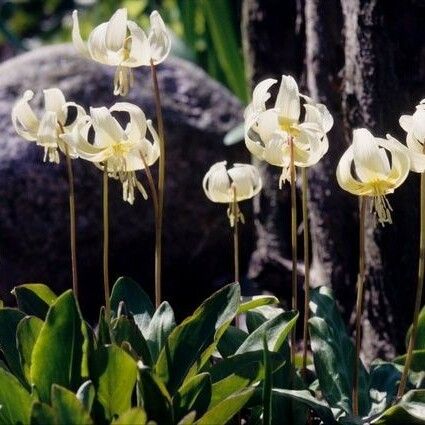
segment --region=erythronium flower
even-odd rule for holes
[[[15,129],[19,135],[29,141],[33,141],[38,145],[44,148],[44,161],[49,160],[49,162],[59,163],[59,156],[58,149],[73,158],[77,157],[76,151],[72,145],[66,143],[60,136],[64,133],[68,133],[72,131],[81,118],[85,116],[85,112],[82,107],[73,102],[66,102],[65,97],[59,88],[50,88],[43,91],[44,95],[44,109],[40,118],[35,114],[29,103],[33,99],[34,94],[31,90],[27,90],[21,99],[16,102],[12,110],[12,119]]]
[[[355,195],[373,197],[373,208],[381,225],[387,222],[391,223],[391,207],[385,196],[391,193],[404,182],[409,172],[411,162],[406,148],[393,139],[383,139],[374,137],[367,129],[355,129],[353,133],[353,143],[342,156],[338,165],[336,173],[339,185],[345,190]]]
[[[226,169],[227,162],[223,161],[214,164],[206,174],[203,180],[203,188],[206,195],[211,201],[218,203],[227,203],[231,206],[234,201],[238,202],[249,199],[259,193],[262,187],[262,182],[256,167],[249,164],[234,164],[233,168]],[[239,212],[239,217],[235,216],[231,207],[229,207],[229,217],[232,228],[236,220],[244,218]]]
[[[146,200],[146,192],[141,183],[137,180],[135,172],[149,167],[155,163],[159,157],[159,141],[158,136],[150,120],[146,120],[145,113],[138,107],[130,103],[123,102],[114,104],[110,109],[103,107],[90,109],[90,122],[81,122],[71,135],[64,136],[64,138],[71,141],[75,146],[80,157],[94,163],[103,170],[105,166],[109,176],[120,180],[123,186],[123,199],[133,205],[135,197],[134,189],[137,188]],[[128,120],[123,128],[113,114],[123,112],[127,114]],[[153,141],[146,139],[148,129]]]
[[[108,22],[102,23],[91,32],[86,45],[82,39],[80,33],[77,10],[73,11],[73,25],[72,36],[74,45],[81,54],[103,64],[117,67],[114,80],[114,94],[126,95],[133,83],[132,68],[142,66],[147,66],[159,64],[168,56],[171,45],[170,38],[162,18],[157,11],[153,11],[150,16],[150,22],[151,26],[148,35],[134,22],[127,19],[127,8],[122,8],[115,12]]]
[[[245,110],[245,138],[246,146],[254,156],[271,164],[283,168],[280,183],[290,179],[291,141],[294,146],[294,164],[299,167],[308,167],[317,163],[328,150],[328,141],[326,135],[333,125],[333,119],[325,105],[315,103],[312,99],[300,94],[295,80],[290,76],[282,76],[278,94],[273,108],[266,108],[266,102],[272,97],[268,90],[278,81],[274,79],[267,79],[259,83],[254,90],[251,104]],[[301,99],[305,100],[305,112],[304,119],[300,123],[301,109]]]

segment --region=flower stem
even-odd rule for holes
[[[234,229],[233,235],[234,247],[234,281],[240,283],[239,264],[239,250],[238,231],[239,213],[239,209],[237,201],[237,196],[236,189],[235,185],[232,185],[233,197],[233,213],[235,218],[234,223],[233,229]]]
[[[408,376],[413,356],[413,351],[415,347],[417,334],[418,320],[420,311],[422,296],[424,282],[425,260],[425,180],[425,173],[421,173],[420,192],[420,240],[419,253],[418,276],[415,305],[412,328],[404,367],[397,394],[397,400],[401,398],[404,394],[408,378]]]
[[[160,259],[158,255],[160,251],[160,244],[161,235],[159,231],[158,219],[159,221],[158,212],[158,195],[152,174],[149,168],[143,155],[140,156],[143,162],[152,198],[154,208],[155,228],[155,294],[161,294],[160,279]],[[159,303],[155,306],[158,307]]]
[[[308,172],[307,168],[302,168],[302,203],[303,225],[304,247],[304,268],[305,272],[304,289],[304,310],[303,333],[303,345],[302,368],[302,373],[304,380],[306,376],[307,360],[308,330],[309,307],[310,291],[310,269],[309,246],[309,230],[308,207]]]
[[[291,235],[292,257],[292,304],[291,306],[293,310],[297,310],[297,217],[296,194],[296,173],[294,159],[294,141],[292,137],[290,140],[290,173],[291,195]],[[295,324],[291,334],[291,362],[294,367],[295,363],[295,353],[296,349],[295,345],[296,339],[296,326]]]
[[[359,412],[359,376],[360,360],[361,338],[361,328],[363,304],[364,281],[365,277],[365,218],[367,199],[364,195],[360,199],[359,239],[359,271],[357,285],[356,316],[356,331],[355,354],[353,376],[352,407],[354,416],[358,416]]]
[[[161,104],[160,93],[158,83],[156,68],[152,60],[151,61],[151,71],[154,90],[156,113],[160,143],[159,171],[158,178],[158,218],[156,221],[156,228],[155,261],[155,274],[156,278],[155,291],[155,302],[157,307],[161,304],[161,282],[162,260],[162,236],[164,201],[165,175],[165,142],[164,125]]]
[[[105,307],[105,312],[107,323],[111,322],[110,321],[110,299],[109,276],[109,207],[108,178],[107,163],[105,163],[103,173],[103,269],[104,285]]]
[[[72,160],[69,154],[68,148],[65,143],[65,154],[66,158],[68,179],[69,187],[69,199],[70,229],[70,242],[71,256],[72,278],[72,285],[75,296],[78,300],[78,283],[77,260],[76,231],[76,219],[75,200],[74,177],[73,171]]]

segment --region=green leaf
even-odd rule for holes
[[[72,390],[77,390],[82,380],[82,374],[86,360],[87,331],[72,291],[68,290],[59,297],[50,308],[33,349],[31,360],[31,381],[36,387],[41,400],[49,403],[51,394],[51,385],[56,384]]]
[[[295,324],[298,317],[298,312],[292,311],[284,312],[260,325],[254,332],[250,334],[236,352],[238,354],[251,351],[262,350],[263,346],[263,337],[266,336],[271,351],[278,351],[291,331]]]
[[[272,391],[274,397],[281,398],[287,398],[291,399],[296,400],[307,406],[315,411],[315,412],[322,420],[324,424],[329,425],[337,424],[337,423],[330,408],[329,408],[327,404],[314,398],[309,391],[305,390],[296,390],[280,389],[274,388]]]
[[[15,376],[3,369],[0,369],[0,424],[28,424],[30,419],[32,399],[29,393],[20,383]]]
[[[105,308],[103,305],[100,310],[98,327],[97,332],[97,337],[99,345],[107,345],[111,344],[111,331],[108,323],[107,323],[105,315],[106,315]]]
[[[271,425],[272,400],[272,389],[273,385],[272,368],[271,362],[270,353],[268,349],[268,345],[266,336],[264,333],[263,342],[263,347],[264,365],[265,373],[264,371],[263,394],[263,425]]]
[[[32,406],[31,412],[31,416],[30,425],[58,425],[56,416],[55,412],[53,408],[47,404],[39,402],[34,402]]]
[[[401,373],[394,364],[385,362],[371,364],[370,375],[370,386],[369,391],[371,403],[371,410],[367,413],[370,415],[378,414],[384,411],[386,407],[390,405],[396,397],[399,383],[401,377]]]
[[[16,333],[18,324],[25,316],[25,314],[18,310],[13,308],[0,309],[0,349],[3,353],[7,364],[10,370],[22,383],[26,382],[24,375],[22,371],[20,359],[16,341]]]
[[[170,425],[173,423],[172,410],[172,403],[171,398],[164,384],[153,374],[149,368],[142,367],[144,368],[139,368],[139,381],[138,383],[143,402],[143,406],[146,412],[148,419],[162,425]]]
[[[166,385],[170,393],[174,394],[181,385],[194,364],[198,362],[202,365],[206,358],[200,359],[205,350],[209,349],[219,338],[234,318],[239,305],[240,289],[238,284],[230,284],[215,293],[205,301],[201,305],[194,313],[173,330],[168,339],[167,343],[160,353],[155,369],[157,374]]]
[[[415,348],[417,350],[425,349],[425,305],[420,312],[418,320],[417,333],[416,335]],[[406,336],[406,347],[408,347],[410,337],[412,329],[411,325]]]
[[[332,291],[326,287],[312,289],[310,306],[313,316],[309,321],[309,326],[315,369],[319,380],[321,391],[331,407],[339,407],[349,414],[352,414],[352,395],[353,373],[355,362],[355,350],[352,342],[346,331],[345,326],[332,295]],[[360,360],[359,383],[359,413],[366,416],[370,409],[369,390],[369,376]]]
[[[219,403],[229,396],[251,385],[255,385],[265,378],[265,371],[264,356],[261,350],[256,352],[250,352],[232,356],[227,358],[213,366],[209,371],[211,374],[213,382],[210,408]],[[270,368],[275,371],[282,367],[284,360],[280,353],[270,353]]]
[[[54,303],[57,298],[56,294],[46,285],[38,283],[29,284],[25,284],[15,287],[12,292],[15,295],[19,309],[29,315],[35,316],[43,320],[44,320],[50,306]]]
[[[90,412],[92,408],[95,397],[95,389],[93,384],[92,381],[88,380],[81,385],[76,394],[77,399],[81,402],[87,411]]]
[[[137,366],[135,360],[121,348],[115,345],[99,347],[93,354],[90,359],[90,376],[96,391],[96,396],[93,408],[97,418],[112,420],[115,415],[119,415],[127,410],[131,408],[131,399],[137,376]]]
[[[285,311],[281,308],[269,305],[271,306],[265,306],[259,307],[253,310],[248,311],[246,314],[246,323],[249,334],[250,333],[254,332],[256,329],[268,320],[269,320],[284,312]]]
[[[177,425],[192,425],[194,422],[196,418],[196,413],[197,412],[193,411],[189,413],[178,422]]]
[[[178,421],[183,418],[192,411],[196,411],[196,416],[199,417],[205,413],[210,403],[212,391],[212,385],[210,375],[207,373],[202,373],[191,378],[181,387],[179,389],[173,398],[174,420]]]
[[[152,361],[149,349],[147,343],[132,317],[129,318],[122,316],[112,322],[112,336],[115,344],[121,346],[123,342],[128,342],[138,357],[142,359],[144,364],[148,365],[152,365]]]
[[[18,324],[16,332],[17,346],[20,356],[22,370],[28,383],[31,383],[31,378],[30,374],[33,349],[40,332],[43,325],[43,321],[37,317],[33,316],[26,316]]]
[[[422,349],[418,350],[414,350],[413,352],[411,365],[410,366],[410,370],[414,371],[415,372],[425,372],[425,349]],[[394,359],[394,363],[398,364],[403,365],[405,364],[406,356],[407,355],[403,355],[398,357]]]
[[[144,425],[147,423],[147,416],[145,411],[142,408],[138,407],[134,408],[128,410],[120,415],[117,419],[113,420],[111,424],[114,425],[127,425],[131,424]]]
[[[246,313],[248,311],[262,306],[278,304],[279,300],[275,296],[265,295],[258,295],[260,296],[244,297],[240,305],[238,310],[238,314]]]
[[[228,0],[202,0],[202,6],[215,51],[215,55],[219,62],[221,67],[225,74],[227,83],[232,90],[243,102],[247,102],[248,99],[243,60],[234,26],[231,20],[231,10]]]
[[[217,348],[220,353],[224,358],[233,355],[238,349],[246,339],[248,337],[248,333],[234,326],[229,326],[226,330],[223,335],[220,339],[218,343]]]
[[[194,423],[199,425],[222,424],[226,424],[234,416],[239,412],[248,401],[256,388],[250,387],[230,396],[214,406],[214,407],[210,409],[199,419]]]
[[[376,425],[398,425],[403,424],[416,425],[425,424],[425,389],[417,390],[410,391],[404,395],[400,402],[386,410],[384,413],[377,418],[373,419],[370,423]]]
[[[156,361],[160,352],[164,346],[167,339],[176,326],[176,324],[173,310],[167,301],[163,301],[156,311],[153,316],[146,334],[146,338],[153,361]]]
[[[58,385],[52,385],[52,404],[58,424],[64,425],[83,424],[92,424],[93,422],[89,414],[80,401],[74,393]]]
[[[134,320],[144,336],[147,330],[152,317],[154,313],[154,308],[150,299],[138,283],[127,277],[121,277],[116,282],[113,288],[111,296],[111,309],[116,312],[118,311],[119,304],[122,300],[125,304],[127,311],[134,316]]]

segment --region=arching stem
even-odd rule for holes
[[[107,323],[110,323],[111,314],[110,307],[110,298],[109,275],[109,197],[108,184],[109,186],[108,176],[107,163],[104,163],[103,178],[103,269],[104,285],[105,307],[105,314]]]
[[[363,305],[363,299],[365,275],[365,219],[367,199],[364,195],[360,199],[359,237],[359,269],[357,285],[356,317],[355,354],[353,376],[352,404],[353,414],[358,417],[359,411],[359,377],[360,361],[361,339],[361,329]]]
[[[310,269],[309,246],[309,229],[308,206],[308,172],[307,168],[302,168],[302,203],[303,225],[304,247],[304,268],[305,272],[304,287],[304,310],[303,333],[303,345],[302,368],[302,374],[305,381],[306,377],[307,361],[308,333],[309,305],[310,295]]]
[[[425,259],[425,173],[422,173],[420,180],[420,239],[419,254],[418,273],[418,277],[413,321],[405,363],[398,390],[397,395],[397,400],[401,398],[404,394],[406,387],[416,341],[418,324],[418,320],[420,312],[424,281]]]
[[[156,288],[155,286],[156,305],[158,306],[161,302],[161,283],[162,261],[162,232],[163,224],[164,202],[165,174],[165,142],[164,125],[161,105],[161,101],[156,69],[156,67],[151,59],[151,71],[154,90],[156,113],[160,143],[159,171],[158,174],[158,217],[156,221],[156,233],[155,264]]]

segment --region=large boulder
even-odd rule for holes
[[[58,291],[71,286],[68,221],[68,191],[65,161],[56,166],[42,161],[43,152],[37,146],[22,139],[15,133],[9,114],[15,101],[28,88],[39,94],[33,99],[36,107],[42,106],[42,89],[55,86],[63,91],[67,99],[75,101],[86,107],[112,104],[120,99],[112,95],[114,69],[80,58],[71,45],[57,45],[38,49],[3,63],[0,67],[0,129],[2,137],[0,143],[0,295],[3,299],[15,285],[27,282],[45,282]],[[190,308],[217,285],[231,280],[232,270],[230,235],[225,206],[213,204],[206,199],[201,188],[202,176],[213,162],[225,159],[231,162],[249,161],[249,157],[242,144],[228,149],[221,144],[224,134],[241,120],[241,104],[224,88],[191,63],[170,57],[158,70],[166,129],[167,161],[164,243],[164,295],[174,303],[180,311]],[[111,246],[111,280],[123,274],[131,276],[142,284],[147,292],[153,293],[153,261],[154,229],[152,203],[139,197],[133,207],[122,201],[120,184],[111,180],[110,230]],[[78,221],[78,261],[81,299],[84,307],[98,305],[102,300],[102,253],[101,172],[88,162],[74,160]],[[150,69],[138,69],[135,75],[135,84],[126,100],[139,104],[149,117],[155,118]],[[248,262],[252,236],[250,224],[243,228],[242,259],[244,265]],[[250,203],[244,207],[249,218]]]

